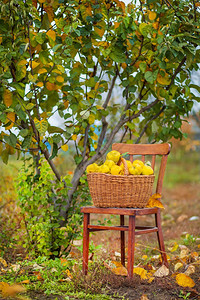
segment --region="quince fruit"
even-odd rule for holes
[[[95,163],[88,165],[86,169],[86,172],[89,173],[93,173],[98,171],[98,167],[100,167]]]
[[[110,170],[111,168],[111,167],[115,165],[115,162],[112,160],[106,160],[104,163],[105,166],[106,164],[109,168]]]
[[[134,175],[136,175],[136,170],[133,166],[129,168],[128,167],[129,173],[129,174]]]
[[[110,171],[112,175],[123,175],[123,170],[121,166],[115,165],[113,167],[112,165],[111,171]]]
[[[106,157],[106,160],[112,160],[113,162],[118,163],[119,160],[121,155],[120,152],[116,151],[117,150],[113,150],[109,152]]]
[[[98,172],[101,173],[110,173],[110,170],[108,166],[104,164],[100,166]]]
[[[150,166],[144,165],[143,169],[142,170],[142,175],[152,175],[154,172],[152,168]]]
[[[128,168],[128,169],[133,167],[132,163],[130,162],[132,161],[127,160],[126,161]]]
[[[144,163],[140,160],[134,160],[133,163],[134,168],[136,164],[137,166],[138,164],[142,166],[140,167],[144,167]]]

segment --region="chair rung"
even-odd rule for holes
[[[90,231],[94,231],[109,230],[113,230],[124,231],[128,231],[128,226],[110,226],[94,225],[88,225],[89,232]]]
[[[111,230],[124,231],[128,231],[128,226],[112,226],[94,225],[88,225],[88,228],[90,232],[95,231]],[[138,235],[147,233],[156,232],[158,231],[158,229],[157,227],[143,226],[136,226],[136,228],[134,228],[138,231],[135,231],[135,234]]]
[[[135,235],[147,234],[148,233],[158,232],[158,227],[153,227],[145,228],[147,227],[140,227],[143,228],[143,229],[135,231]],[[135,229],[140,229],[138,227]]]

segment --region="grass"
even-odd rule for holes
[[[200,181],[200,160],[199,151],[194,151],[186,152],[185,153],[183,149],[178,149],[174,152],[173,148],[168,158],[167,166],[164,181],[164,186],[167,188],[172,188],[176,185],[181,183],[199,183]]]

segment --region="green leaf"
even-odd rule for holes
[[[9,144],[10,146],[15,147],[17,142],[17,138],[15,134],[11,133],[10,132],[10,136],[4,136],[4,138],[5,142]]]
[[[153,84],[154,81],[153,74],[151,71],[147,71],[144,76],[147,82],[150,82],[148,83]]]
[[[30,110],[36,105],[34,103],[28,103],[26,106],[27,111],[28,110]]]
[[[38,118],[34,118],[34,120],[36,128],[42,137],[44,134],[45,134],[48,128],[48,124],[47,120],[44,119],[40,120],[36,119]]]
[[[30,145],[32,140],[32,136],[31,135],[27,135],[24,139],[22,143],[22,146],[20,146],[24,149],[28,148]]]
[[[148,65],[144,62],[143,62],[139,64],[139,67],[142,72],[145,73],[147,66]]]

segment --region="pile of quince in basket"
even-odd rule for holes
[[[86,168],[86,172],[89,173],[104,173],[114,175],[124,175],[124,165],[122,156],[119,151],[113,150],[107,154],[105,162],[101,165],[97,165],[96,163],[91,164]],[[153,170],[149,164],[149,162],[145,163],[138,159],[133,161],[133,163],[132,164],[130,160],[125,160],[128,168],[128,171],[129,175],[153,175],[154,171]]]

